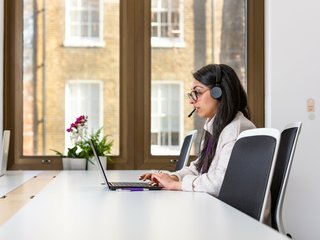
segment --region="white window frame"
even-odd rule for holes
[[[171,48],[175,47],[178,48],[182,48],[186,46],[184,39],[184,4],[183,0],[176,0],[179,1],[179,27],[180,35],[178,38],[174,37],[155,37],[151,36],[151,46],[157,48],[157,47],[166,48]],[[150,10],[153,12],[160,12],[162,8],[161,7],[161,1],[164,1],[163,0],[151,0],[153,1],[157,1],[157,7]],[[169,4],[168,11],[171,12],[171,1],[176,1],[174,0],[164,0],[168,2]],[[161,26],[161,22],[160,19],[158,19],[157,25]],[[170,21],[168,21],[168,25],[170,26]],[[151,27],[155,24],[151,23]],[[170,14],[168,14],[168,17],[170,17]],[[159,14],[158,17],[159,18]]]
[[[71,84],[97,84],[99,87],[99,108],[98,129],[88,129],[90,135],[91,131],[95,131],[99,129],[99,128],[103,126],[103,108],[104,110],[103,101],[103,81],[101,80],[68,80],[66,81],[65,90],[65,129],[69,128],[71,123],[75,121],[75,117],[74,119],[68,119],[67,116],[67,112],[70,112],[71,107],[74,108],[72,107],[74,106],[70,106],[70,99],[69,88]],[[66,148],[71,146],[70,135],[69,133],[65,132],[65,150],[67,149]],[[80,113],[79,111],[79,113],[76,117],[81,116],[79,115],[84,113]],[[90,118],[87,120],[90,121]]]
[[[161,153],[165,152],[167,156],[168,155],[179,155],[180,148],[182,144],[182,142],[184,138],[184,117],[183,119],[184,113],[184,102],[183,102],[185,98],[183,96],[184,88],[184,84],[182,80],[152,80],[152,85],[178,85],[179,87],[179,101],[180,106],[179,119],[179,144],[176,146],[165,145],[161,146],[157,145],[151,145],[151,151],[152,155],[164,155]],[[151,132],[155,132],[153,130],[152,121],[151,122]],[[151,120],[154,116],[154,115],[151,110]],[[153,95],[151,101],[153,101]],[[162,109],[159,106],[158,109]],[[159,102],[156,104],[160,104]]]
[[[103,0],[98,0],[99,4],[99,36],[97,37],[79,37],[71,36],[70,28],[71,26],[71,21],[69,12],[72,7],[71,4],[72,0],[65,0],[65,35],[64,46],[67,47],[104,47],[105,43],[103,39],[103,20],[104,16],[103,15],[104,13]],[[79,10],[82,8],[78,6],[76,9]]]

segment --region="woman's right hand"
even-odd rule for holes
[[[139,180],[146,181],[147,180],[151,180],[151,177],[153,173],[146,173],[142,175],[139,177]]]
[[[158,180],[152,177],[154,173],[146,173],[142,175],[139,177],[139,181],[140,180],[144,181],[149,180],[149,184],[153,186],[156,186],[160,183],[157,181]]]
[[[139,179],[140,180],[144,181],[149,180],[151,185],[160,185],[160,183],[158,179],[161,176],[159,175],[163,175],[161,171],[157,172],[158,173],[152,172],[146,173],[140,176]],[[163,174],[167,176],[166,180],[168,181],[170,178],[170,182],[179,182],[179,181],[178,177],[174,175],[165,174]]]

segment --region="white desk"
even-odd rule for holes
[[[100,184],[102,180],[99,172],[93,171],[63,171],[54,179],[37,195],[15,215],[2,225],[0,229],[0,239],[21,240],[80,240],[85,239],[100,240],[126,240],[130,239],[147,240],[168,240],[173,239],[196,240],[217,239],[221,240],[250,239],[268,240],[287,239],[286,237],[205,193],[200,193],[165,191],[121,192],[110,191]],[[112,171],[107,174],[112,181],[136,180],[142,171]]]
[[[25,182],[37,175],[40,171],[7,171],[6,174],[0,177],[0,197],[4,195],[13,190]]]

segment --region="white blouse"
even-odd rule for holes
[[[249,129],[255,128],[255,125],[249,120],[239,111],[233,121],[224,128],[220,135],[217,145],[216,152],[211,164],[207,173],[201,174],[197,171],[195,164],[199,159],[199,157],[188,166],[176,172],[172,173],[173,175],[177,176],[182,183],[182,191],[189,191],[206,192],[216,197],[219,195],[220,190],[228,164],[232,149],[239,134],[243,131]],[[212,126],[214,118],[206,120],[204,127],[205,130],[211,133]]]

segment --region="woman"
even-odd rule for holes
[[[226,170],[232,149],[239,134],[245,130],[255,128],[254,124],[249,120],[250,118],[247,103],[247,96],[235,72],[230,66],[223,64],[210,64],[193,73],[194,80],[192,84],[191,92],[188,95],[190,102],[199,116],[206,119],[204,127],[204,139],[201,145],[201,150],[198,157],[195,161],[191,162],[190,166],[173,173],[147,173],[139,177],[142,180],[150,180],[169,190],[176,190],[206,192],[214,196],[218,196]]]

